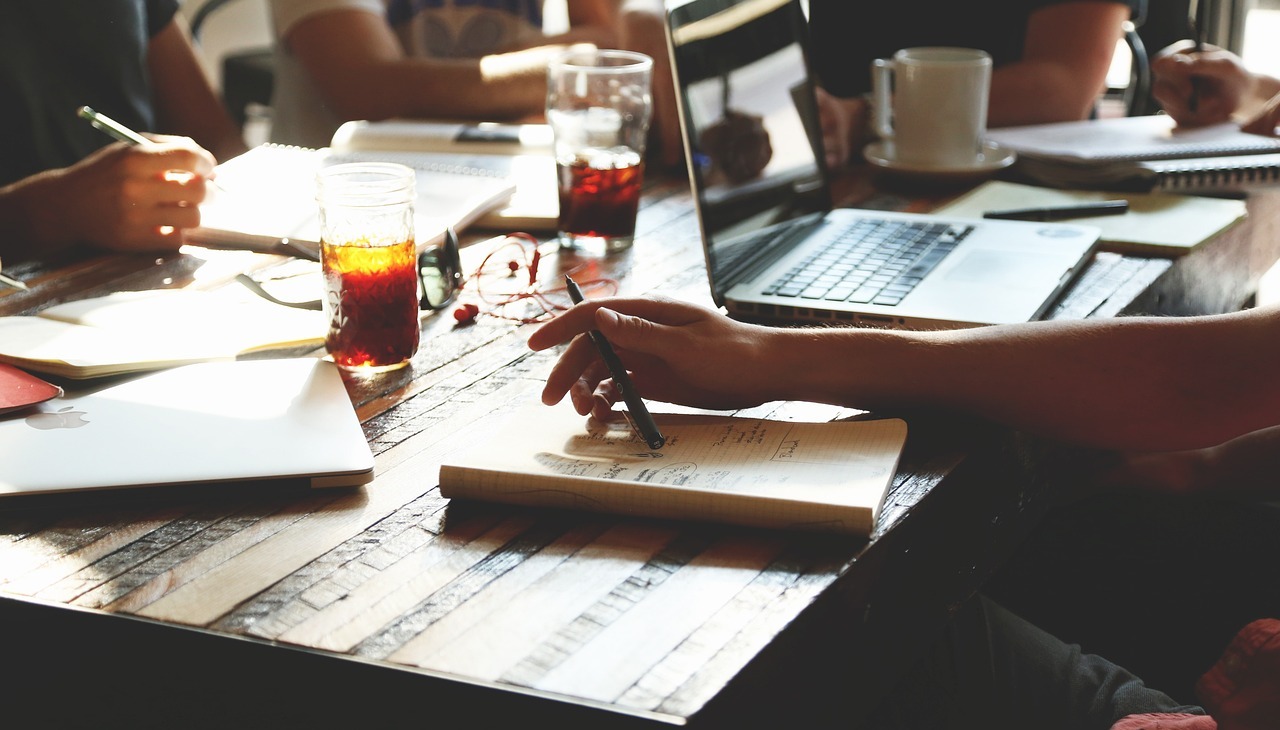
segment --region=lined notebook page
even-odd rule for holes
[[[661,450],[649,450],[624,421],[605,423],[577,415],[566,402],[552,408],[537,403],[519,410],[484,444],[441,466],[440,485],[443,496],[664,517],[703,519],[761,526],[868,533],[894,473],[906,436],[906,424],[899,419],[806,423],[710,415],[654,414],[667,442]]]

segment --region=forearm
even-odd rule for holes
[[[515,118],[541,111],[545,101],[545,69],[511,57],[525,53],[491,56],[478,60],[403,59],[350,69],[351,78],[328,84],[326,96],[341,119],[433,118],[475,117],[496,119]]]
[[[190,137],[220,160],[227,160],[245,151],[246,146],[240,133],[200,67],[190,43],[183,30],[176,22],[172,22],[151,41],[148,56],[148,67],[152,80],[154,104],[157,114],[158,132]]]
[[[55,170],[41,173],[0,188],[0,230],[5,231],[0,237],[0,258],[11,262],[47,253],[66,244],[68,236],[65,230],[67,218],[66,214],[59,215],[48,203],[50,196],[56,194],[56,179],[60,172]]]
[[[1280,79],[1266,74],[1258,73],[1252,73],[1250,80],[1249,88],[1241,101],[1240,106],[1233,116],[1240,120],[1246,120],[1259,113],[1266,104],[1274,97],[1280,94]]]
[[[1120,455],[1117,463],[1101,475],[1096,484],[1098,488],[1108,490],[1120,488],[1176,494],[1194,494],[1222,497],[1240,497],[1254,499],[1276,499],[1280,494],[1280,425],[1246,434],[1214,447],[1168,452],[1133,452]]]
[[[1028,61],[1008,65],[993,71],[988,116],[988,126],[998,127],[1080,120],[1088,117],[1102,89],[1101,84],[1082,83],[1070,67],[1054,63]]]
[[[993,71],[988,125],[992,127],[1086,119],[1104,87],[1107,73],[1129,11],[1125,3],[1085,1],[1051,4],[1034,11],[1028,19],[1022,59]]]
[[[1203,464],[1191,486],[1195,491],[1273,499],[1280,496],[1280,425],[1250,433],[1210,449],[1204,453]]]
[[[542,111],[545,101],[545,68],[548,60],[563,49],[554,46],[490,55],[480,59],[444,59],[407,56],[384,19],[368,12],[324,12],[301,20],[284,32],[282,44],[298,59],[333,112],[341,119],[384,119],[394,117],[443,118],[471,117],[512,118]]]
[[[1038,434],[1083,445],[1115,449],[1164,450],[1206,447],[1275,423],[1280,414],[1280,387],[1263,375],[1280,357],[1265,334],[1275,315],[1249,315],[1207,327],[1209,318],[1165,319],[1121,318],[1106,322],[1054,322],[942,332],[899,333],[886,331],[841,329],[786,331],[769,353],[778,360],[778,378],[794,377],[793,389],[782,396],[866,408],[924,406],[964,411]]]

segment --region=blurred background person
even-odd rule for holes
[[[810,25],[814,67],[820,83],[819,98],[828,166],[839,166],[854,158],[870,139],[868,94],[871,82],[871,61],[889,57],[902,48],[924,46],[949,46],[981,49],[991,54],[994,63],[987,124],[996,127],[1088,119],[1104,89],[1107,73],[1132,7],[1127,2],[1103,0],[998,0],[980,5],[942,0],[900,0],[888,3],[852,2],[845,0],[810,0]]]
[[[0,255],[11,262],[82,243],[118,250],[175,250],[182,244],[182,230],[199,225],[198,203],[204,198],[206,180],[216,161],[244,152],[244,143],[199,65],[184,28],[176,20],[177,0],[97,0],[88,3],[59,0],[16,0],[7,6],[6,21],[0,25],[0,98],[6,111],[0,118],[0,225],[7,235],[0,237]],[[134,146],[114,140],[76,115],[85,104],[136,131],[186,135],[181,137],[153,136],[155,144]]]
[[[1152,60],[1152,93],[1163,109],[1181,125],[1193,127],[1232,121],[1238,121],[1244,131],[1276,137],[1280,118],[1280,78],[1247,69],[1238,55],[1215,46],[1206,46],[1204,51],[1196,52],[1194,42],[1185,39],[1164,49]],[[1194,88],[1195,104],[1191,103]]]
[[[653,84],[655,104],[651,151],[669,164],[679,160],[682,153],[666,44],[662,0],[567,0],[569,27],[563,34],[544,35],[542,0],[270,0],[276,44],[276,80],[272,140],[314,147],[327,146],[338,126],[347,120],[402,118],[498,120],[540,119],[545,107],[547,63],[576,43],[638,51],[654,58]]]

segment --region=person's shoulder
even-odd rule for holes
[[[314,15],[341,10],[354,10],[373,13],[385,17],[386,6],[383,0],[269,0],[272,19],[277,35],[283,35],[298,22]]]

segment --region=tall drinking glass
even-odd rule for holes
[[[617,50],[571,51],[550,64],[548,71],[547,118],[553,132],[558,178],[560,208],[558,226],[561,247],[596,254],[624,250],[632,245],[644,168],[643,157],[652,111],[651,81],[653,60],[644,54]]]
[[[352,371],[375,372],[406,366],[418,348],[420,333],[414,229],[415,173],[410,167],[389,163],[349,163],[324,168],[317,176],[317,191],[321,220],[321,262],[325,284],[324,309],[328,324],[325,347],[338,366]]]

